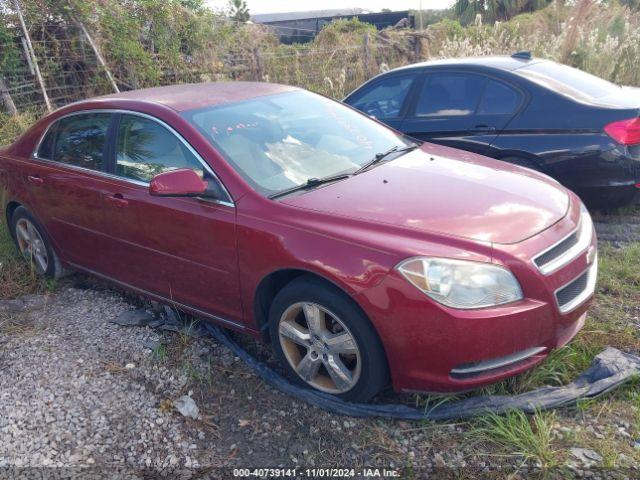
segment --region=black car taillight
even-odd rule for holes
[[[633,145],[640,144],[640,118],[636,117],[636,118],[629,119],[613,122],[606,125],[604,129],[607,134],[617,142],[624,145]]]

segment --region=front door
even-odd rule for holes
[[[114,240],[106,253],[115,279],[169,299],[179,305],[185,305],[234,321],[241,321],[242,315],[239,298],[239,284],[237,262],[235,208],[231,202],[216,202],[194,198],[172,198],[151,196],[148,191],[148,183],[155,174],[177,168],[191,168],[210,181],[217,181],[192,148],[176,133],[154,119],[134,114],[121,114],[117,129],[113,170],[115,177],[108,195],[105,221]]]

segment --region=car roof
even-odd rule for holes
[[[127,91],[98,97],[99,100],[152,102],[163,105],[179,112],[247,100],[258,97],[276,94],[300,89],[290,86],[261,82],[246,82],[236,81],[234,82],[222,82],[191,84],[184,84]],[[95,98],[87,101],[96,100]]]
[[[481,67],[498,69],[508,71],[512,71],[526,66],[545,61],[541,59],[531,59],[514,57],[512,56],[502,55],[500,56],[468,57],[462,58],[445,59],[435,60],[417,63],[400,67],[393,70],[394,72],[398,71],[407,70],[436,66],[450,66]]]

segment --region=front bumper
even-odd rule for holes
[[[388,358],[394,388],[398,391],[452,392],[468,390],[498,381],[522,372],[543,361],[553,349],[563,346],[572,339],[584,324],[587,310],[594,295],[597,261],[593,255],[579,255],[566,265],[547,275],[542,274],[529,259],[552,243],[549,239],[562,238],[576,226],[576,218],[558,224],[545,233],[517,245],[507,246],[496,253],[499,261],[509,267],[520,281],[525,298],[517,302],[496,307],[473,310],[459,310],[448,308],[433,301],[411,285],[396,271],[391,272],[379,285],[361,293],[358,300],[370,317],[382,339]],[[556,293],[585,273],[589,273],[588,283],[580,294],[579,300],[564,310],[559,303]],[[596,249],[594,232],[588,250]]]

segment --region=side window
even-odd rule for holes
[[[351,105],[360,110],[379,119],[386,119],[395,118],[399,116],[405,99],[413,83],[414,77],[393,77],[381,81],[376,84],[354,101]]]
[[[452,116],[474,115],[486,78],[480,75],[457,73],[433,73],[428,76],[421,91],[416,107],[415,115],[419,117]]]
[[[157,122],[138,116],[124,114],[121,120],[118,133],[116,151],[116,174],[123,177],[144,182],[148,182],[156,175],[170,170],[184,168],[194,169],[201,177],[205,174],[202,165],[189,149],[171,132]]]
[[[521,94],[512,88],[499,81],[489,80],[484,92],[483,96],[478,109],[478,115],[502,115],[514,113],[520,104],[522,98]]]
[[[111,114],[105,113],[92,113],[74,115],[60,119],[54,127],[57,132],[54,140],[44,139],[53,143],[44,145],[42,149],[53,151],[51,160],[94,170],[102,170],[104,163],[104,153],[107,131],[111,118]],[[47,158],[46,151],[42,151],[42,158]]]

